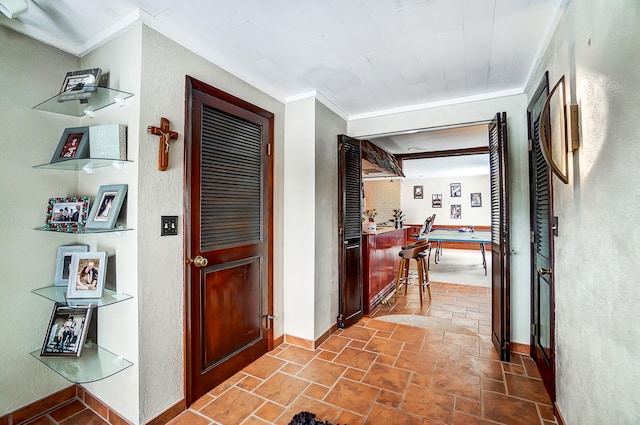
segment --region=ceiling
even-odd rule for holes
[[[268,94],[284,102],[314,95],[346,120],[396,111],[522,93],[541,53],[557,24],[558,17],[569,0],[216,0],[93,0],[27,0],[29,8],[26,13],[12,20],[0,14],[0,24],[78,56],[83,56],[136,23],[141,21]]]

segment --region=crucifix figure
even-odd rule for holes
[[[164,171],[168,168],[169,150],[169,144],[170,140],[176,140],[178,137],[178,133],[170,130],[170,124],[168,118],[161,117],[160,123],[160,127],[148,126],[147,131],[150,134],[160,136],[159,145],[159,149],[158,168],[160,171]]]

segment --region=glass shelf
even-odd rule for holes
[[[129,160],[102,158],[72,158],[55,162],[47,163],[33,166],[33,168],[44,169],[70,170],[75,171],[83,170],[90,173],[94,169],[98,168],[111,167],[118,169],[122,169],[125,164],[134,162]]]
[[[133,365],[133,363],[93,343],[86,343],[82,350],[81,357],[51,356],[40,356],[41,349],[34,350],[30,354],[38,360],[69,381],[75,383],[85,383],[94,382],[111,376]]]
[[[133,96],[133,94],[114,89],[102,87],[91,87],[94,91],[88,99],[78,100],[71,100],[59,101],[60,93],[33,107],[33,109],[57,113],[79,117],[85,115],[91,116],[96,111],[117,102],[118,104],[123,105],[125,100]],[[69,92],[66,92],[62,95],[68,95]]]
[[[113,304],[133,298],[132,296],[124,293],[118,292],[105,288],[103,290],[103,295],[101,298],[81,299],[66,299],[67,287],[65,286],[48,286],[30,291],[31,292],[58,303],[66,304],[73,307],[87,307],[90,305],[97,307],[101,307]]]
[[[110,233],[126,231],[134,230],[132,228],[118,227],[111,229],[89,229],[83,228],[79,230],[74,228],[55,228],[49,227],[42,226],[38,227],[35,227],[34,230],[60,233],[73,234],[87,234]]]

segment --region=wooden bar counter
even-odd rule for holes
[[[368,316],[382,300],[395,289],[395,282],[399,260],[399,253],[407,241],[407,234],[409,226],[399,229],[392,227],[378,227],[376,234],[362,234],[363,276],[363,313]]]

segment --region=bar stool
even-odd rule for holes
[[[431,297],[428,274],[428,268],[425,259],[427,255],[426,250],[430,248],[430,244],[427,240],[414,243],[405,247],[400,251],[399,256],[401,257],[398,269],[398,275],[396,281],[395,302],[397,303],[398,292],[401,285],[405,284],[405,296],[407,293],[407,288],[409,281],[408,277],[411,259],[416,261],[418,275],[420,302],[420,306],[423,306],[422,296],[426,286],[430,301]]]

